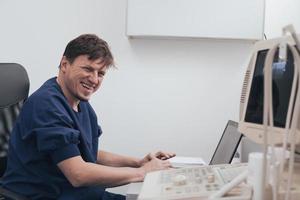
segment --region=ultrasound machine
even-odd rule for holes
[[[282,38],[260,41],[253,46],[251,58],[245,75],[240,102],[240,116],[238,124],[230,121],[227,125],[209,165],[203,166],[196,166],[147,173],[138,199],[143,200],[203,199],[230,200],[300,200],[300,164],[299,159],[300,127],[300,50],[299,35],[296,35],[293,26],[289,25],[283,28],[283,34]],[[248,163],[229,164],[243,135],[248,139],[260,145],[262,152],[250,153]],[[279,146],[282,151],[277,151]]]

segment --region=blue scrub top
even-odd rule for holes
[[[84,187],[74,188],[69,182],[57,166],[59,162],[72,157],[80,155],[87,162],[95,163],[97,159],[98,143],[98,138],[102,132],[100,127],[98,126],[96,114],[88,102],[80,102],[79,107],[79,112],[75,112],[69,105],[60,87],[56,82],[56,78],[52,78],[44,83],[36,92],[31,95],[25,103],[17,120],[11,135],[9,147],[7,169],[2,179],[2,184],[5,188],[33,199],[58,199],[62,200],[69,199],[100,199],[105,189],[98,186]]]

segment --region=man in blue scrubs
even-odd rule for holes
[[[48,80],[35,92],[31,95],[25,103],[13,130],[11,135],[8,156],[8,165],[2,180],[3,187],[32,199],[51,199],[68,200],[85,199],[92,200],[125,199],[124,196],[106,192],[105,188],[143,180],[147,172],[169,168],[170,164],[167,159],[174,156],[174,153],[160,152],[149,154],[142,159],[118,155],[98,149],[98,139],[102,132],[97,120],[97,116],[88,101],[94,92],[98,90],[107,71],[113,64],[113,57],[106,42],[92,34],[86,34],[78,37],[68,43],[60,63],[58,76]]]

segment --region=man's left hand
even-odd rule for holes
[[[175,156],[176,156],[176,154],[171,152],[159,151],[158,152],[152,153],[150,153],[147,155],[141,160],[140,161],[140,166],[142,166],[146,163],[150,161],[154,158],[157,158],[161,160],[166,160]]]

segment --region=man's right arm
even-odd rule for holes
[[[125,167],[113,167],[101,165],[84,161],[81,156],[75,156],[62,161],[57,164],[60,169],[69,181],[74,187],[77,187],[93,185],[102,185],[108,187],[112,187],[127,184],[132,182],[136,182],[143,181],[143,180],[147,172],[153,171],[167,169],[171,167],[170,162],[154,158],[150,161],[141,167],[137,168]]]

